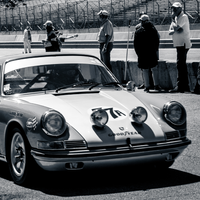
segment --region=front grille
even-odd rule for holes
[[[167,132],[165,133],[167,138],[167,139],[171,139],[180,138],[179,132],[178,131],[174,131],[172,132]]]
[[[65,149],[70,150],[82,149],[86,149],[87,147],[86,142],[83,140],[77,140],[75,141],[64,141]]]

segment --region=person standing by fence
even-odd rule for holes
[[[24,39],[23,37],[24,43],[24,53],[29,53],[27,52],[31,53],[31,44],[32,38],[31,37],[30,26],[27,26],[25,30],[24,31]]]
[[[184,93],[184,91],[189,91],[189,87],[187,67],[186,61],[189,48],[191,48],[190,33],[190,29],[188,17],[187,15],[183,13],[181,3],[177,2],[175,2],[172,6],[172,22],[170,26],[169,33],[169,35],[172,35],[173,43],[176,48],[177,52],[177,73],[178,71],[177,78],[177,83],[175,88],[171,90],[168,91],[170,92],[179,92]]]
[[[101,23],[101,24],[98,35],[98,40],[100,47],[100,57],[101,59],[110,70],[112,71],[112,67],[110,63],[110,54],[113,48],[114,36],[113,26],[111,21],[108,18],[109,15],[107,11],[106,10],[102,10],[98,13]]]
[[[140,28],[136,30],[134,37],[134,45],[135,51],[138,57],[138,67],[142,69],[143,71],[144,81],[145,87],[144,91],[149,92],[150,86],[149,75],[149,71],[151,70],[152,71],[154,86],[154,90],[158,90],[159,92],[162,88],[159,86],[158,67],[158,59],[159,39],[159,35],[156,29],[153,24],[149,21],[149,16],[147,15],[142,15],[140,18],[141,23],[141,27]]]
[[[140,12],[139,16],[139,20],[140,24],[139,22],[135,27],[135,30],[139,30],[137,29],[141,28],[142,24],[140,20],[140,18],[142,15],[146,15],[147,14],[143,11],[141,12]],[[153,79],[151,69],[149,72],[149,77],[150,89],[153,89],[154,87]],[[142,74],[143,82],[139,87],[138,85],[138,89],[145,89],[144,78],[143,71],[141,68]],[[134,32],[133,33],[134,35]]]

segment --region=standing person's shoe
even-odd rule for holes
[[[154,86],[154,90],[159,91],[163,90],[162,89],[159,85],[155,85],[157,86]]]
[[[176,93],[177,92],[184,93],[184,90],[182,88],[181,91],[177,85],[174,89],[168,91],[171,93]]]
[[[145,92],[149,93],[149,88],[145,88],[144,91]]]
[[[144,89],[145,88],[144,84],[143,84],[139,86],[138,89]]]

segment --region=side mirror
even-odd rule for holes
[[[135,82],[133,81],[129,81],[126,85],[127,90],[130,91],[135,91]]]

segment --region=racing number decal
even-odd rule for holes
[[[103,108],[99,107],[101,108],[93,108],[92,111],[99,109],[102,109],[106,111],[109,116],[111,116],[112,119],[119,119],[120,118],[121,120],[122,117],[126,117],[126,113],[123,111],[118,110],[120,109],[110,108]]]

